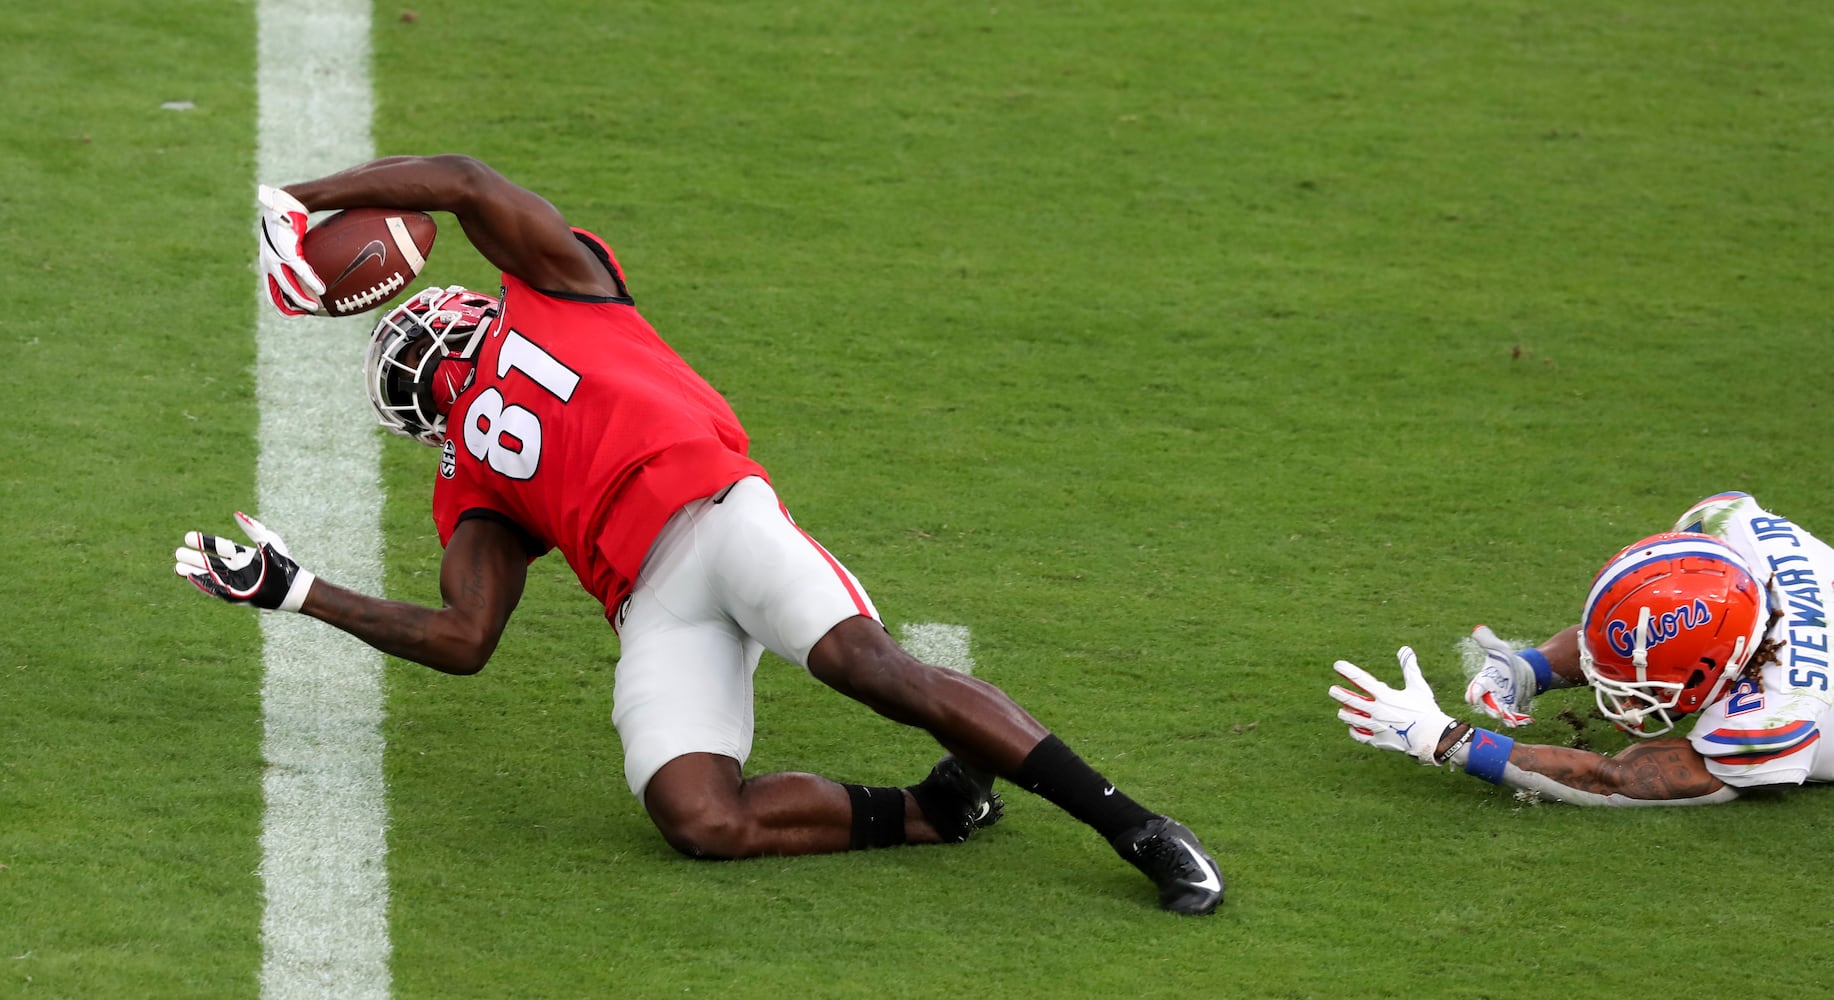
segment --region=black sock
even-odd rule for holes
[[[852,819],[850,849],[856,850],[900,845],[906,843],[904,790],[900,788],[866,786],[854,784],[844,784],[852,807]]]
[[[1048,735],[1025,758],[1015,776],[1015,783],[1045,798],[1095,830],[1110,841],[1149,822],[1157,816],[1119,791],[1054,735]]]

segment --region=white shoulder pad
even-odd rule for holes
[[[1727,528],[1733,516],[1743,504],[1757,505],[1752,495],[1734,491],[1719,493],[1696,502],[1676,522],[1672,530],[1707,534],[1728,542]]]

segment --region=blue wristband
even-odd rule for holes
[[[1467,773],[1493,784],[1501,784],[1506,765],[1514,744],[1513,739],[1488,730],[1479,728],[1474,730],[1474,737],[1471,743],[1464,769]]]
[[[1545,655],[1535,648],[1525,648],[1516,653],[1531,666],[1535,675],[1535,693],[1540,694],[1552,687],[1553,675],[1552,669]]]

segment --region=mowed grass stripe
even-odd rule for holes
[[[261,872],[264,888],[262,995],[267,998],[384,998],[390,993],[381,679],[382,656],[354,640],[298,615],[264,615],[264,817]],[[381,588],[379,446],[360,380],[365,321],[285,320],[261,304],[257,329],[257,393],[259,404],[258,516],[287,539],[297,559],[328,578],[373,594]],[[266,1],[258,8],[259,179],[280,184],[329,172],[370,157],[369,6],[354,0],[305,7]]]

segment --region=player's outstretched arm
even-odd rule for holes
[[[441,567],[442,607],[437,609],[366,595],[325,581],[299,566],[278,534],[240,511],[235,519],[253,544],[195,531],[186,533],[183,546],[174,552],[176,574],[204,593],[232,603],[273,611],[293,611],[321,619],[383,651],[451,674],[475,674],[488,661],[526,585],[528,557],[520,539],[506,526],[483,518],[461,521],[448,543]]]
[[[1664,738],[1639,742],[1612,756],[1563,747],[1515,743],[1508,738],[1461,723],[1447,730],[1440,743],[1443,751],[1460,746],[1446,758],[1485,780],[1571,804],[1618,806],[1715,804],[1736,798],[1737,791],[1711,774],[1704,759],[1685,738]]]
[[[437,609],[406,602],[377,598],[318,580],[298,610],[337,627],[384,652],[451,674],[474,674],[483,668],[492,654],[526,585],[528,557],[519,539],[508,528],[486,519],[463,520],[453,532],[442,561],[440,582],[443,606]]]
[[[1480,779],[1571,804],[1624,806],[1709,804],[1732,800],[1738,793],[1708,772],[1705,759],[1683,738],[1656,739],[1634,745],[1613,757],[1567,748],[1515,743],[1511,738],[1452,719],[1440,710],[1410,647],[1397,651],[1405,687],[1396,689],[1348,661],[1338,660],[1334,668],[1345,683],[1333,686],[1328,693],[1339,704],[1337,718],[1348,726],[1352,739],[1377,748],[1406,753],[1427,766],[1454,764]]]
[[[544,198],[515,184],[483,162],[466,155],[444,154],[432,156],[392,156],[358,165],[318,179],[285,186],[284,190],[311,211],[364,207],[374,207],[448,212],[456,216],[471,243],[495,266],[543,290],[598,296],[622,295],[614,276],[575,238],[564,216]]]

